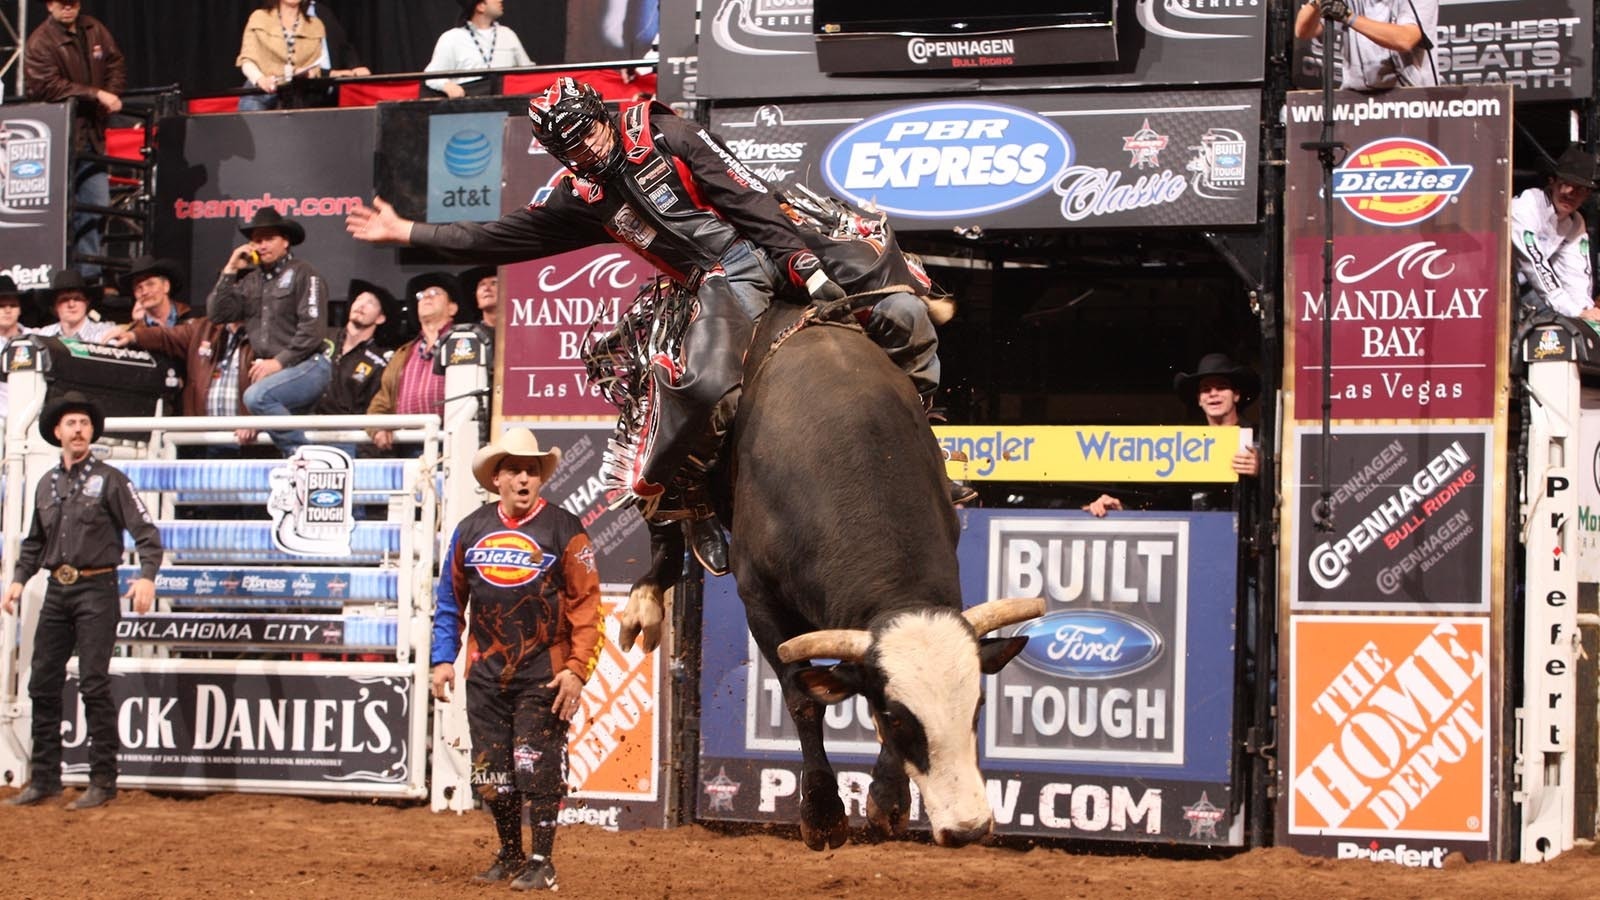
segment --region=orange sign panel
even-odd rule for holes
[[[1289,704],[1291,712],[1289,760],[1290,833],[1301,834],[1487,839],[1490,788],[1488,736],[1491,732],[1489,619],[1485,618],[1301,616],[1290,619]]]
[[[597,667],[583,690],[581,709],[573,721],[568,747],[569,781],[577,798],[640,800],[657,800],[658,749],[662,714],[658,660],[660,651],[645,653],[637,645],[629,652],[620,651],[614,601],[605,608],[605,642]]]

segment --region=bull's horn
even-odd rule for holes
[[[864,657],[870,645],[871,640],[869,631],[855,629],[837,629],[809,632],[785,641],[777,650],[781,661],[787,663],[816,658],[831,658],[846,661],[858,661]]]
[[[976,633],[981,636],[1007,625],[1024,621],[1043,615],[1045,608],[1044,598],[1007,598],[991,600],[965,610],[963,614]]]

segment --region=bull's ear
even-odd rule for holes
[[[841,663],[829,666],[805,666],[794,671],[793,676],[796,685],[813,699],[824,704],[833,704],[851,697],[860,690],[859,672],[855,666]]]
[[[985,674],[995,674],[1024,649],[1028,641],[1027,635],[1019,635],[1007,638],[989,638],[981,639],[979,653],[981,671]]]

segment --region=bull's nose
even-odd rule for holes
[[[993,820],[989,819],[975,824],[965,824],[949,828],[938,829],[935,833],[935,841],[938,845],[946,847],[961,847],[984,839],[992,832]]]

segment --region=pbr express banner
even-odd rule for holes
[[[1132,0],[1118,4],[1116,61],[1058,66],[1048,77],[1020,75],[1007,69],[1016,63],[1004,46],[988,46],[995,52],[967,53],[961,41],[937,41],[906,34],[904,53],[916,71],[915,76],[845,77],[823,75],[818,66],[811,0],[706,0],[702,3],[694,87],[699,98],[730,99],[774,97],[952,93],[996,89],[1196,84],[1261,81],[1265,56],[1266,5],[1256,0],[1210,0],[1204,4],[1171,0]]]
[[[1001,596],[1046,597],[1047,614],[1020,628],[1032,638],[1022,654],[986,683],[977,733],[981,764],[1000,833],[1234,845],[1240,841],[1232,783],[1232,689],[1235,657],[1235,521],[1231,513],[1129,513],[1101,520],[1080,513],[963,511],[959,552],[966,605]],[[751,640],[731,577],[709,581],[705,596],[699,815],[716,820],[793,822],[798,814],[799,742],[783,704],[778,680]],[[828,707],[823,732],[849,813],[861,816],[877,745],[867,704],[859,696]],[[911,825],[926,825],[914,796]]]
[[[985,228],[1058,228],[1247,225],[1257,222],[1257,170],[1260,99],[1258,91],[1220,90],[1197,92],[1162,91],[1133,94],[1024,94],[995,98],[924,98],[907,101],[855,100],[713,109],[713,129],[757,177],[779,188],[795,181],[887,212],[901,230],[937,230],[981,224]]]
[[[1323,291],[1322,170],[1313,151],[1291,149],[1286,202],[1286,313],[1291,331],[1285,383],[1293,391],[1292,417],[1301,421],[1322,417],[1322,328],[1325,317],[1333,323],[1332,417],[1336,419],[1488,419],[1497,415],[1503,360],[1498,333],[1506,318],[1509,265],[1507,226],[1511,106],[1508,88],[1401,89],[1378,95],[1335,94],[1336,138],[1349,148],[1333,174],[1333,282],[1330,296]],[[1290,149],[1319,137],[1322,112],[1320,94],[1292,93],[1288,103]]]

